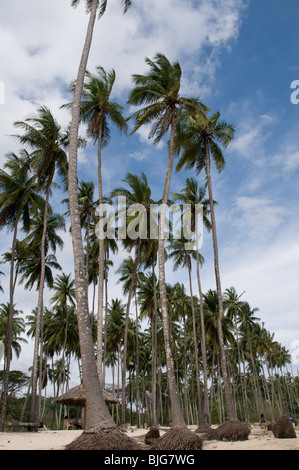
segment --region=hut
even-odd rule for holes
[[[67,406],[75,406],[85,408],[86,400],[85,390],[83,384],[81,384],[72,388],[68,391],[60,396],[56,399],[56,403]],[[103,390],[103,393],[106,404],[119,404],[118,399],[111,394]],[[85,412],[83,416],[86,416]]]

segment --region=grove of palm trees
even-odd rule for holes
[[[63,430],[66,415],[85,428],[80,436],[66,447],[70,450],[202,450],[206,439],[240,441],[248,439],[251,425],[259,422],[262,413],[272,425],[285,414],[299,419],[299,379],[289,351],[264,320],[262,309],[248,298],[246,284],[241,291],[236,288],[239,278],[225,286],[222,265],[224,250],[221,230],[225,223],[226,209],[222,203],[223,175],[229,162],[229,150],[236,138],[237,127],[216,109],[210,109],[209,101],[189,92],[183,80],[187,72],[178,60],[159,51],[144,60],[143,67],[131,75],[130,90],[120,97],[118,90],[118,64],[108,68],[99,63],[95,69],[88,66],[92,48],[105,49],[107,45],[94,42],[95,30],[100,29],[110,2],[106,0],[72,0],[71,7],[85,6],[86,29],[76,73],[64,94],[58,112],[40,101],[32,115],[21,115],[12,123],[14,130],[9,139],[20,148],[5,154],[0,174],[0,229],[9,241],[1,253],[0,341],[4,344],[4,365],[0,375],[1,403],[0,432],[8,432],[13,424],[27,423],[30,432],[37,432],[41,422],[49,429]],[[157,177],[135,168],[131,158],[133,142],[142,134],[145,154],[150,151],[150,163]],[[78,407],[56,403],[57,398],[79,384],[84,384],[85,407]],[[115,145],[122,159],[132,162],[127,172],[116,168],[117,178],[109,179],[109,169],[116,169],[109,149]],[[123,0],[117,4],[119,20],[134,14],[136,1]],[[146,447],[132,438],[126,430],[133,427],[149,432]],[[29,346],[31,355],[26,373],[17,368]],[[31,312],[19,301],[21,293],[35,303]],[[106,404],[104,390],[117,398],[118,404]],[[59,114],[68,112],[69,124],[65,126],[59,121]],[[160,437],[161,427],[168,431]],[[220,429],[217,436],[210,431]]]

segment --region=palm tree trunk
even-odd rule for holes
[[[97,364],[99,377],[102,387],[104,387],[103,380],[103,315],[104,293],[104,256],[105,258],[104,249],[104,240],[101,236],[99,239],[99,269],[98,292],[98,305],[97,328]],[[102,208],[103,202],[102,184],[101,157],[101,143],[102,125],[100,125],[100,129],[98,135],[98,186],[99,204],[99,208]],[[100,217],[100,224],[101,222],[101,215]]]
[[[72,112],[72,120],[70,132],[69,157],[68,182],[70,214],[71,219],[73,251],[74,255],[75,278],[77,309],[77,315],[82,362],[83,378],[83,382],[86,394],[86,425],[85,432],[94,432],[100,429],[107,428],[115,428],[116,426],[112,419],[106,406],[99,380],[97,366],[94,355],[94,349],[90,324],[88,300],[88,288],[85,265],[80,219],[80,214],[78,200],[77,171],[78,134],[80,118],[80,105],[83,88],[85,72],[87,67],[87,63],[92,41],[93,31],[97,13],[98,1],[94,0],[92,3],[86,37],[77,76]]]
[[[41,268],[39,290],[37,313],[36,317],[35,338],[34,353],[33,360],[32,383],[32,392],[30,404],[29,415],[29,422],[34,423],[36,422],[37,402],[36,404],[37,395],[38,365],[38,359],[39,349],[40,347],[40,356],[42,356],[42,351],[43,345],[41,339],[43,327],[43,298],[44,290],[45,268],[46,237],[47,228],[48,210],[49,201],[50,187],[48,187],[46,195],[46,199],[44,212],[44,216],[43,231],[41,243]]]
[[[104,342],[103,363],[103,388],[105,388],[106,368],[107,345],[107,325],[108,305],[108,274],[107,257],[106,250],[104,254],[105,275],[105,310],[104,331]]]
[[[221,366],[225,392],[227,407],[227,412],[228,418],[236,419],[236,415],[231,392],[227,371],[225,354],[223,332],[222,325],[224,312],[219,266],[218,247],[216,229],[216,224],[214,208],[214,204],[212,190],[212,186],[210,168],[210,155],[209,144],[206,142],[206,171],[207,177],[209,198],[212,228],[212,232],[214,256],[214,265],[216,285],[219,309],[219,313],[218,317],[217,326],[219,340],[220,354]]]
[[[121,407],[122,405],[121,414],[121,422],[123,426],[125,425],[126,397],[126,382],[127,360],[127,345],[128,335],[129,315],[132,297],[136,279],[138,265],[139,263],[139,254],[141,241],[139,237],[138,243],[136,249],[136,255],[134,269],[130,285],[127,304],[126,311],[125,323],[124,340],[123,358],[122,371],[122,398]]]
[[[0,427],[0,432],[4,432],[4,427],[7,409],[8,387],[9,381],[10,365],[12,357],[12,349],[13,321],[14,303],[13,305],[14,297],[14,271],[15,251],[17,236],[19,217],[17,216],[15,221],[13,241],[12,242],[11,258],[10,277],[10,296],[9,311],[7,327],[5,346],[6,356],[4,373],[3,378],[2,406],[2,411]]]
[[[139,338],[138,317],[138,305],[137,301],[136,288],[135,291],[135,298],[136,318],[136,425],[138,429],[140,426],[140,418],[139,405],[140,400],[139,379]]]
[[[208,380],[207,365],[206,342],[205,326],[204,311],[204,307],[203,296],[201,287],[201,283],[199,269],[199,252],[197,247],[196,254],[196,266],[198,289],[199,293],[200,309],[201,334],[201,348],[203,368],[204,397],[203,413],[209,416],[209,408],[208,387]]]
[[[169,157],[161,210],[159,228],[159,237],[158,241],[159,251],[159,277],[160,295],[164,341],[166,356],[168,387],[171,404],[172,422],[172,426],[177,427],[186,427],[180,404],[179,392],[176,382],[174,363],[171,347],[171,335],[169,325],[166,290],[165,267],[164,238],[164,232],[166,213],[166,209],[168,201],[173,164],[174,146],[174,139],[177,120],[173,117],[169,147]]]
[[[195,356],[196,378],[197,385],[198,399],[198,414],[197,418],[198,422],[199,423],[202,412],[201,408],[201,392],[199,376],[199,363],[198,354],[197,335],[196,322],[194,305],[193,294],[192,284],[191,273],[191,263],[188,267],[189,283],[190,290],[191,308],[192,313],[193,329],[194,354]]]
[[[157,303],[156,282],[156,279],[154,265],[154,260],[152,260],[152,268],[153,290],[153,294],[154,310],[152,316],[152,422],[152,426],[157,426],[157,369],[157,324],[158,320]]]

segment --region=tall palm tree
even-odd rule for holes
[[[191,219],[190,217],[191,232],[195,233],[196,249],[196,266],[197,280],[200,304],[201,337],[201,349],[203,365],[204,398],[203,413],[207,416],[209,416],[208,384],[207,369],[206,344],[204,318],[204,306],[203,295],[201,286],[200,271],[200,266],[202,262],[198,247],[199,243],[199,235],[204,235],[198,233],[198,218],[199,208],[202,207],[201,215],[204,227],[209,231],[211,230],[211,223],[209,217],[209,202],[206,198],[206,186],[199,186],[198,182],[193,178],[187,178],[185,186],[180,193],[172,193],[173,201],[180,201],[184,204],[188,205],[188,210],[191,210]],[[213,204],[217,204],[215,200]]]
[[[239,375],[241,387],[242,395],[243,395],[244,413],[246,421],[248,421],[246,402],[244,394],[245,394],[245,387],[243,381],[243,377],[241,373],[241,357],[239,335],[239,331],[237,322],[241,313],[242,309],[243,303],[240,299],[244,293],[238,294],[235,288],[231,286],[231,288],[226,289],[223,296],[224,300],[224,307],[226,311],[226,315],[234,321],[236,337],[236,341],[238,356],[238,363]]]
[[[182,267],[186,267],[188,271],[190,294],[192,316],[193,328],[193,334],[194,352],[195,362],[196,378],[198,393],[198,412],[201,416],[201,389],[199,373],[198,343],[197,334],[197,329],[195,312],[193,292],[192,281],[192,258],[196,260],[196,250],[190,250],[186,248],[188,240],[182,238],[180,239],[172,240],[169,247],[170,252],[169,254],[169,258],[174,260],[173,269],[176,270]],[[201,254],[200,257],[200,262],[201,264],[205,261]]]
[[[116,387],[117,391],[117,396],[121,395],[120,394],[120,384],[121,354],[123,346],[124,338],[124,331],[126,306],[122,303],[120,299],[116,298],[112,299],[108,306],[107,326],[106,355],[107,353],[106,364],[108,366],[112,366],[112,370],[113,384],[115,384],[115,365],[117,365],[117,383]],[[117,406],[116,413],[118,423],[119,421],[119,411]]]
[[[90,328],[90,323],[88,301],[88,285],[86,277],[79,211],[77,187],[77,165],[78,143],[78,133],[80,121],[80,106],[84,83],[85,74],[92,41],[94,27],[98,10],[101,16],[105,11],[108,0],[101,1],[97,0],[86,0],[87,11],[89,14],[89,21],[77,76],[72,111],[72,116],[70,133],[68,182],[70,214],[71,218],[73,250],[74,254],[75,279],[78,323],[82,361],[83,378],[86,394],[86,427],[85,432],[100,432],[101,429],[116,429],[116,426],[110,415],[105,402],[101,388],[94,354],[93,343]],[[123,0],[124,12],[130,7],[131,1]],[[81,0],[73,0],[72,5],[77,6]]]
[[[15,122],[15,126],[22,129],[24,131],[23,135],[16,136],[22,144],[29,146],[32,150],[32,157],[31,166],[36,172],[39,188],[45,192],[45,202],[42,239],[40,247],[41,253],[41,276],[39,289],[38,312],[38,322],[36,332],[37,336],[35,340],[32,379],[32,392],[30,405],[29,422],[36,422],[37,364],[38,352],[40,345],[40,337],[42,330],[43,298],[44,292],[46,238],[49,204],[51,189],[54,180],[55,172],[57,171],[65,186],[67,182],[66,178],[67,172],[67,157],[65,150],[68,145],[67,133],[64,133],[49,109],[42,105],[38,110],[36,115],[29,117],[24,121]]]
[[[86,71],[86,80],[84,84],[80,107],[80,112],[82,121],[88,124],[88,135],[93,138],[94,142],[98,142],[98,204],[101,209],[103,205],[102,172],[102,147],[106,145],[110,139],[110,133],[109,124],[112,123],[121,131],[125,130],[127,126],[126,120],[123,115],[124,108],[115,102],[111,101],[111,95],[116,77],[115,71],[106,72],[103,67],[97,67],[97,75],[93,75],[90,71]],[[102,382],[103,321],[104,285],[104,240],[99,237],[99,271],[98,294],[98,330],[97,353],[98,368],[100,380]],[[70,85],[70,91],[75,92],[76,83],[75,82]],[[65,105],[65,107],[72,107],[71,103]]]
[[[159,274],[160,296],[167,363],[168,385],[171,399],[172,421],[173,427],[185,428],[185,423],[181,409],[178,388],[176,383],[174,363],[171,349],[168,312],[167,306],[165,272],[164,233],[166,214],[166,207],[168,202],[174,154],[174,140],[176,131],[181,115],[182,110],[186,102],[180,95],[180,87],[182,71],[179,62],[171,63],[163,54],[157,53],[153,61],[146,57],[146,62],[150,69],[147,75],[132,75],[135,86],[129,96],[128,103],[136,106],[146,105],[133,114],[135,120],[134,133],[143,125],[151,124],[151,129],[149,137],[155,137],[154,143],[159,143],[164,136],[170,131],[168,150],[168,164],[162,201],[159,228]]]
[[[158,317],[157,294],[158,288],[157,279],[153,272],[149,274],[140,273],[138,285],[138,301],[140,305],[140,320],[147,316],[150,320],[151,328],[151,358],[152,380],[152,386],[151,390],[152,396],[152,414],[151,423],[152,427],[156,427],[158,423],[157,418],[157,399],[156,401],[157,393],[157,329]]]
[[[123,246],[131,251],[135,247],[135,258],[133,263],[130,267],[132,270],[130,275],[128,276],[128,263],[120,269],[120,273],[126,277],[128,298],[127,304],[124,341],[124,356],[122,372],[122,424],[125,425],[125,411],[126,389],[125,385],[126,379],[127,360],[126,356],[127,350],[127,339],[129,316],[132,297],[136,289],[138,266],[140,262],[140,256],[143,239],[146,239],[149,235],[149,229],[151,222],[151,206],[153,202],[151,198],[151,192],[146,175],[143,172],[140,176],[128,173],[123,181],[127,184],[127,188],[116,188],[111,193],[112,198],[120,197],[125,198],[125,202],[124,206],[117,215],[120,224],[124,224],[126,229],[126,237],[122,239]],[[135,230],[137,225],[139,229],[137,233]],[[127,272],[123,273],[124,268]]]
[[[75,307],[75,291],[74,282],[71,278],[71,274],[67,274],[63,273],[63,274],[57,276],[53,288],[55,292],[51,299],[51,303],[54,304],[54,307],[62,307],[65,313],[66,319],[66,324],[64,332],[64,340],[62,344],[62,352],[63,350],[62,359],[62,365],[63,371],[65,368],[65,356],[68,338],[68,324],[69,320],[68,315],[69,312],[68,299],[71,303],[72,307]]]
[[[221,147],[227,148],[227,147],[234,137],[234,126],[224,121],[220,121],[220,113],[216,112],[210,116],[207,112],[203,114],[201,104],[195,100],[191,103],[189,103],[183,115],[180,136],[177,141],[176,147],[181,150],[181,156],[177,166],[177,171],[179,171],[185,166],[188,168],[196,167],[197,173],[205,170],[207,182],[210,206],[214,259],[214,264],[216,287],[219,305],[218,330],[220,349],[221,364],[227,405],[227,413],[229,418],[236,419],[236,414],[233,404],[232,395],[227,371],[222,326],[224,312],[220,274],[216,222],[212,189],[211,170],[211,157],[212,157],[219,172],[225,167],[225,161]]]
[[[0,170],[0,228],[6,227],[13,230],[13,238],[11,251],[10,282],[10,308],[7,327],[6,346],[8,353],[3,383],[3,397],[0,430],[3,430],[5,420],[7,404],[7,395],[11,355],[12,329],[13,316],[14,282],[15,247],[16,247],[19,222],[22,220],[24,230],[29,232],[30,226],[30,210],[34,214],[44,201],[37,193],[37,187],[34,176],[30,173],[30,169],[29,165],[30,159],[29,153],[23,150],[20,157],[13,153],[9,154],[5,166],[9,171]]]

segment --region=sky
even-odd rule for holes
[[[220,111],[221,117],[235,126],[235,138],[225,152],[226,168],[219,174],[213,169],[213,196],[218,203],[216,215],[222,290],[233,286],[252,307],[259,309],[257,315],[265,326],[292,355],[294,368],[299,368],[299,318],[298,314],[299,224],[298,210],[299,144],[298,139],[299,105],[293,104],[291,83],[299,79],[299,32],[298,28],[299,4],[297,0],[187,0],[151,0],[135,1],[126,15],[122,14],[119,0],[110,0],[105,16],[96,24],[88,68],[93,74],[99,65],[108,70],[115,69],[116,77],[112,98],[124,107],[127,116],[134,110],[125,103],[133,86],[132,73],[147,73],[146,57],[153,58],[158,51],[173,61],[179,60],[182,70],[181,96],[199,97],[212,111]],[[71,0],[53,0],[47,3],[36,0],[2,0],[0,24],[0,163],[2,168],[8,152],[18,152],[21,146],[11,135],[17,133],[13,123],[35,114],[41,105],[48,106],[63,128],[69,124],[70,112],[59,107],[70,100],[68,85],[76,76],[88,20],[83,3],[76,9],[70,8]],[[108,195],[113,188],[125,185],[122,180],[128,172],[136,174],[146,173],[154,198],[161,198],[167,166],[167,148],[166,139],[156,148],[148,137],[148,129],[143,129],[132,136],[121,136],[112,128],[112,140],[103,151],[103,191]],[[211,235],[204,233],[202,253],[206,260],[201,272],[203,292],[215,288]],[[96,181],[96,149],[91,142],[79,155],[78,179]],[[28,315],[37,303],[37,291],[26,292],[21,285],[16,292],[16,306]],[[61,234],[65,242],[64,250],[55,254],[65,273],[73,272],[72,248],[68,231]],[[183,189],[187,176],[197,176],[188,170],[172,174],[171,192]],[[173,271],[169,262],[166,267],[166,279],[168,283],[184,282],[188,293],[187,273]],[[32,345],[24,346],[20,359],[12,364],[24,371],[32,361]],[[117,283],[117,275],[111,271],[110,297],[123,297],[121,285]],[[0,294],[0,303],[8,301],[9,268],[5,264],[1,268],[7,275],[1,279],[5,294]],[[0,252],[9,251],[13,233],[2,230],[0,242]],[[66,196],[56,191],[51,202],[57,212],[65,211],[60,200]],[[115,270],[127,254],[120,252],[113,260]],[[196,292],[196,276],[194,271],[192,288]],[[52,293],[45,291],[45,304],[50,298]],[[203,184],[203,175],[198,175],[198,181]]]

